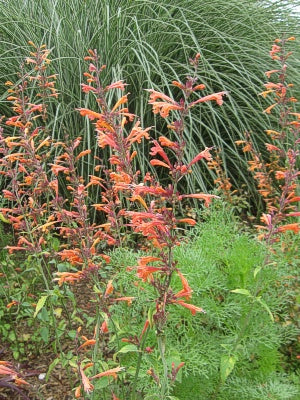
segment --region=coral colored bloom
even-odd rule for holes
[[[265,144],[267,151],[271,152],[274,151],[280,151],[278,152],[282,151],[276,146],[268,143],[265,143]]]
[[[160,136],[159,139],[158,139],[162,147],[163,146],[173,148],[177,148],[178,146],[178,144],[170,140],[164,136]]]
[[[172,303],[181,305],[182,306],[190,310],[193,316],[194,315],[196,314],[196,312],[200,312],[205,313],[205,311],[201,308],[191,304],[186,303],[180,300],[173,300]]]
[[[223,103],[223,96],[227,95],[228,93],[225,91],[221,91],[223,92],[214,93],[203,97],[189,104],[188,107],[190,108],[194,106],[199,103],[210,101],[216,101],[217,104],[221,106]]]
[[[212,160],[212,155],[210,154],[210,150],[213,148],[204,148],[206,149],[201,152],[195,157],[192,160],[188,165],[187,168],[191,168],[189,167],[194,164],[204,158],[205,160],[210,161]]]
[[[79,346],[78,350],[80,350],[85,347],[88,346],[94,345],[96,344],[96,340],[92,339],[88,340],[87,340],[80,346]]]
[[[264,113],[271,114],[271,110],[278,104],[276,103],[273,104],[267,108],[263,111]]]
[[[52,280],[54,281],[58,281],[58,285],[61,286],[63,283],[68,282],[73,283],[81,279],[83,275],[83,271],[79,271],[75,273],[67,272],[58,272],[54,274],[59,277],[54,279]]]
[[[81,366],[80,369],[81,378],[84,390],[87,393],[91,393],[93,391],[94,387],[91,383],[87,376],[85,375],[84,371]]]
[[[194,219],[190,218],[182,218],[184,219],[180,219],[176,222],[181,223],[186,223],[193,226],[196,225],[196,221]]]
[[[299,233],[300,229],[300,227],[298,223],[291,223],[293,224],[289,224],[282,226],[279,227],[278,230],[280,232],[293,231],[295,233]]]
[[[121,297],[119,298],[115,298],[114,301],[126,301],[128,305],[131,305],[133,300],[136,298],[134,297]]]
[[[184,297],[188,300],[192,299],[191,298],[192,292],[193,292],[189,285],[187,280],[180,271],[177,271],[177,275],[178,274],[180,278],[182,283],[183,289],[174,295],[177,298]]]
[[[181,200],[183,198],[189,198],[200,199],[205,201],[205,206],[208,207],[211,202],[213,198],[220,198],[219,196],[208,194],[200,193],[195,194],[183,195],[179,196],[179,200]]]
[[[162,161],[155,159],[154,159],[150,161],[150,164],[153,166],[160,166],[165,167],[169,169],[170,169],[170,166],[165,163]]]
[[[107,321],[104,321],[101,326],[100,331],[103,333],[108,333],[109,331]]]
[[[105,297],[112,293],[114,289],[113,285],[112,284],[113,280],[109,280],[107,284],[106,289],[104,295]]]
[[[117,373],[120,372],[121,372],[125,369],[121,367],[117,367],[112,369],[111,369],[100,373],[90,378],[92,380],[98,378],[100,378],[106,376],[111,376],[115,379],[117,379]]]

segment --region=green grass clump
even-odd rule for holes
[[[27,42],[31,40],[38,45],[45,43],[52,51],[53,71],[59,75],[58,84],[60,98],[49,110],[48,127],[54,139],[64,138],[65,133],[71,136],[80,135],[84,136],[83,147],[96,149],[93,128],[77,114],[75,108],[89,105],[92,99],[87,99],[82,95],[80,87],[83,77],[83,58],[89,48],[98,49],[107,68],[106,83],[114,79],[126,79],[130,94],[130,110],[140,116],[144,125],[153,126],[152,108],[147,105],[148,94],[142,89],[151,88],[158,89],[167,93],[171,91],[170,83],[175,79],[182,80],[187,72],[187,59],[198,52],[202,55],[199,73],[209,92],[225,90],[229,92],[225,105],[221,108],[206,104],[193,114],[185,132],[189,157],[198,153],[199,149],[213,145],[222,149],[226,169],[236,185],[247,182],[249,192],[255,193],[255,188],[249,182],[246,163],[234,144],[235,140],[241,138],[245,130],[253,130],[256,146],[264,143],[264,130],[269,127],[269,122],[261,112],[265,106],[257,95],[262,89],[262,85],[265,81],[264,72],[272,67],[267,55],[272,40],[283,32],[288,32],[296,36],[299,28],[299,17],[291,15],[289,2],[265,2],[254,0],[183,1],[177,0],[168,0],[162,3],[152,0],[125,0],[121,1],[103,0],[72,0],[67,2],[63,0],[23,0],[19,2],[9,0],[0,3],[0,54],[1,58],[0,79],[1,94],[0,101],[0,115],[9,113],[4,83],[7,79],[14,81],[21,62],[28,54]],[[197,165],[188,183],[192,192],[209,187],[212,183],[208,171],[203,175],[203,166]],[[92,173],[93,162],[93,152],[82,166],[85,177]],[[290,71],[295,84],[300,81],[299,63],[295,62]],[[137,159],[142,172],[149,168],[144,153],[140,152]],[[154,123],[157,133],[165,130],[160,119]]]

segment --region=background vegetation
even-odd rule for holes
[[[265,140],[264,130],[269,128],[270,124],[267,117],[260,112],[266,104],[262,105],[258,95],[265,80],[263,72],[270,69],[271,63],[267,55],[272,40],[283,32],[292,32],[296,37],[299,30],[299,16],[292,15],[291,10],[296,2],[280,1],[238,0],[197,1],[191,0],[167,0],[162,3],[152,0],[71,0],[67,2],[63,0],[24,0],[20,2],[7,0],[0,3],[0,55],[1,59],[0,78],[1,93],[0,102],[0,114],[9,114],[4,83],[7,79],[14,81],[20,64],[28,52],[27,41],[31,40],[38,45],[45,43],[51,49],[52,67],[59,76],[58,87],[60,94],[58,101],[53,106],[49,125],[53,138],[60,138],[67,134],[71,136],[84,135],[83,147],[94,148],[93,131],[74,110],[79,107],[92,106],[92,99],[83,98],[80,86],[83,69],[82,59],[89,48],[98,49],[102,57],[102,62],[108,65],[106,81],[125,78],[128,84],[130,111],[142,116],[144,126],[153,125],[150,108],[147,104],[147,93],[142,89],[153,88],[169,93],[171,81],[185,77],[188,58],[200,51],[202,57],[199,71],[200,79],[210,92],[226,90],[230,93],[222,110],[212,105],[193,114],[185,133],[188,146],[186,157],[196,154],[199,148],[213,145],[221,149],[225,168],[236,187],[247,183],[247,191],[258,200],[254,186],[250,183],[245,161],[234,142],[243,136],[245,131],[252,131],[255,144],[261,148]],[[190,191],[213,187],[209,172],[203,174],[205,166],[197,166],[188,183]],[[296,83],[300,81],[299,62],[295,56],[290,69]],[[86,177],[91,173],[93,166],[93,153],[82,168]],[[143,172],[149,168],[145,156],[139,151],[138,161]],[[157,135],[165,130],[162,121],[155,123]]]

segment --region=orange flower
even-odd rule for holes
[[[121,105],[125,103],[127,103],[127,94],[123,96],[115,103],[115,104],[111,111],[113,112],[116,111],[117,108]],[[121,109],[120,111],[122,111]]]
[[[197,223],[196,222],[194,219],[190,218],[182,218],[184,219],[180,219],[176,222],[181,223],[186,223],[193,226]]]
[[[173,300],[172,303],[181,305],[182,306],[190,310],[193,316],[194,315],[196,314],[196,312],[200,312],[205,313],[205,311],[201,308],[191,304],[186,303],[180,300]]]
[[[13,300],[13,301],[6,305],[6,308],[10,309],[11,307],[19,304],[19,302],[15,300]]]
[[[154,159],[150,161],[150,164],[153,166],[160,166],[165,167],[169,169],[170,169],[170,166],[165,163],[162,161],[155,159]]]
[[[100,331],[103,333],[107,333],[109,332],[108,327],[107,321],[104,321],[101,326]]]
[[[223,92],[214,93],[203,97],[191,103],[190,103],[188,107],[190,108],[194,106],[199,103],[210,101],[216,101],[217,104],[221,106],[223,103],[223,96],[227,95],[228,93],[225,91],[221,91]]]
[[[91,340],[86,340],[82,345],[78,347],[78,351],[87,346],[95,345],[96,344],[96,340],[94,339],[89,339]]]
[[[274,151],[280,151],[278,152],[282,151],[276,146],[268,143],[265,143],[265,144],[267,151],[271,152]]]
[[[79,153],[75,160],[77,161],[77,160],[86,155],[91,153],[91,150],[89,149],[87,150],[85,150]]]
[[[174,295],[177,299],[179,297],[184,297],[188,300],[192,299],[191,298],[192,292],[193,292],[189,285],[187,280],[182,274],[180,271],[177,271],[177,273],[179,276],[181,280],[183,287],[183,289]]]
[[[59,277],[52,280],[54,281],[58,281],[58,285],[61,286],[63,283],[68,282],[73,283],[81,279],[83,275],[83,271],[79,271],[75,273],[67,272],[56,272],[55,275]]]
[[[127,85],[127,84],[122,81],[124,80],[120,80],[118,81],[117,81],[107,86],[106,86],[104,90],[107,91],[113,89],[119,89],[123,91]]]
[[[279,232],[294,231],[292,232],[297,233],[300,231],[300,227],[298,223],[291,223],[293,224],[289,224],[282,226],[281,225],[278,229]]]
[[[276,103],[273,104],[267,108],[262,112],[269,114],[270,114],[272,109],[278,104]]]
[[[121,367],[117,367],[112,369],[111,369],[100,373],[90,378],[92,380],[98,378],[100,378],[106,376],[111,376],[115,379],[117,379],[117,373],[120,372],[121,372],[125,369]]]
[[[210,150],[213,148],[204,148],[206,149],[201,152],[195,157],[192,160],[188,165],[187,168],[191,168],[189,167],[194,164],[200,160],[204,158],[205,160],[210,161],[212,160],[212,155],[211,157]]]
[[[80,113],[81,116],[86,116],[91,120],[97,119],[101,119],[102,118],[102,114],[100,114],[91,110],[83,108],[79,108],[81,109],[77,109]]]
[[[150,96],[149,104],[151,104],[153,108],[153,113],[156,114],[160,113],[160,115],[164,118],[168,117],[170,111],[173,110],[184,110],[184,107],[180,105],[175,101],[168,96],[162,93],[155,91],[152,89],[148,90],[151,93]],[[157,101],[155,100],[160,99],[164,101]]]
[[[160,136],[159,139],[158,139],[162,147],[163,146],[172,148],[176,148],[178,147],[177,143],[174,142],[170,140],[164,136]]]
[[[115,298],[114,301],[127,301],[127,304],[130,305],[132,304],[132,301],[136,298],[134,297],[122,297],[118,298]]]
[[[91,393],[93,391],[94,387],[90,382],[90,381],[85,374],[84,371],[80,365],[80,370],[81,378],[84,390],[87,393]]]
[[[194,194],[184,195],[179,196],[179,200],[181,200],[183,198],[189,198],[200,199],[205,201],[205,206],[208,207],[211,202],[213,198],[221,198],[218,196],[209,194],[199,193],[198,194]]]
[[[127,136],[126,141],[127,143],[132,144],[136,142],[139,143],[141,143],[141,138],[150,139],[149,133],[148,132],[151,128],[152,127],[145,128],[147,129],[143,129],[138,125],[140,125],[140,121],[137,121],[131,131],[129,135]]]
[[[112,284],[113,280],[109,280],[107,284],[106,289],[104,295],[106,297],[113,292],[114,288]]]

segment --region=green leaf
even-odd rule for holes
[[[130,345],[127,345],[121,348],[118,352],[119,353],[126,354],[124,353],[133,352],[137,352],[138,350],[137,346],[133,344],[128,344]]]
[[[95,383],[95,389],[101,389],[107,387],[110,383],[110,382],[109,378],[104,376],[105,377],[101,377],[103,378],[97,380],[97,383]]]
[[[37,305],[36,306],[35,312],[33,316],[35,318],[39,312],[43,307],[46,301],[48,296],[42,296],[38,301]]]
[[[249,297],[252,297],[251,293],[246,289],[234,289],[236,290],[231,290],[232,293],[235,293],[245,295]]]
[[[258,303],[260,303],[265,309],[269,314],[272,321],[273,322],[274,322],[274,318],[271,311],[269,307],[265,302],[264,300],[263,300],[259,297],[256,298],[256,299]]]
[[[6,219],[2,213],[0,213],[0,220],[5,223],[10,224],[11,222],[7,219]]]
[[[259,266],[255,268],[254,273],[254,278],[256,278],[256,275],[261,271],[262,267],[260,266]]]
[[[224,383],[232,371],[234,367],[237,360],[237,358],[236,356],[224,355],[221,358],[220,367],[220,371],[221,381]]]
[[[150,309],[149,307],[148,313],[148,317],[150,328],[152,328],[154,324],[153,317],[155,310],[155,309],[151,307]]]
[[[60,358],[55,358],[57,359],[54,359],[52,363],[49,366],[45,379],[46,382],[48,382],[48,380],[52,371],[55,367],[60,361]]]
[[[48,343],[49,339],[49,329],[47,327],[43,327],[40,329],[40,333],[41,337],[45,343]]]

